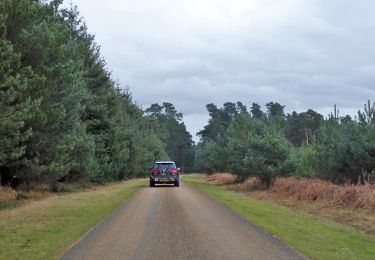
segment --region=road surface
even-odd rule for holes
[[[261,229],[250,223],[240,216],[190,187],[183,184],[179,188],[169,187],[144,188],[135,194],[128,202],[118,209],[110,216],[101,222],[89,232],[61,258],[65,260],[70,259],[258,259],[304,259],[304,257]]]

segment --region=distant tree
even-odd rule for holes
[[[262,119],[264,115],[263,111],[261,110],[261,106],[256,103],[253,103],[251,107],[251,110],[250,110],[253,117],[258,119]]]
[[[182,121],[183,117],[182,113],[178,113],[173,104],[164,102],[163,105],[153,104],[148,108],[146,110],[146,115],[150,118],[150,123],[161,141],[162,140],[165,145],[166,155],[175,161],[177,165],[187,171],[192,171],[194,164],[194,145],[191,134],[186,130],[186,126]],[[160,160],[164,158],[156,158]]]
[[[178,113],[175,108],[173,104],[166,102],[164,102],[162,108],[163,106],[165,116],[170,119],[179,122],[181,121],[183,117],[182,113]]]
[[[235,103],[229,102],[225,102],[223,106],[223,110],[225,117],[222,119],[224,119],[226,124],[230,124],[230,123],[232,120],[238,113],[237,107]]]
[[[268,189],[274,180],[277,176],[286,176],[295,170],[295,166],[291,158],[292,152],[292,146],[280,131],[276,127],[270,126],[265,128],[261,135],[251,135],[245,144],[246,154],[243,160],[246,171],[250,176],[257,176],[265,184]]]
[[[292,114],[288,114],[286,118],[287,118],[287,122],[284,130],[289,140],[296,146],[301,146],[303,143],[305,139],[304,132],[304,122],[302,122],[300,115],[295,111],[293,111]]]
[[[242,102],[238,101],[236,104],[237,114],[248,114],[248,112],[247,108]]]
[[[270,102],[266,104],[268,117],[269,117],[270,119],[279,118],[283,119],[285,116],[284,110],[285,106],[280,105],[279,103]]]
[[[349,182],[356,182],[361,179],[364,173],[372,173],[375,168],[375,141],[373,137],[375,136],[375,129],[368,127],[358,127],[357,123],[350,123],[340,124],[335,121],[327,121],[322,127],[320,131],[319,138],[316,148],[318,158],[315,170],[320,173],[319,177],[340,183]]]
[[[223,139],[225,135],[228,127],[229,127],[230,116],[225,112],[221,109],[217,108],[217,106],[213,104],[207,104],[206,107],[210,117],[208,124],[204,127],[204,129],[197,133],[202,138],[204,142],[206,142],[210,140],[218,140]]]
[[[201,143],[198,143],[201,169],[211,171],[229,171],[238,175],[240,180],[244,180],[249,176],[258,176],[266,186],[270,185],[275,177],[280,176],[292,175],[304,177],[317,177],[340,183],[348,182],[355,183],[359,181],[364,182],[364,177],[375,179],[375,130],[374,126],[375,104],[368,102],[358,114],[358,119],[350,116],[341,117],[337,105],[327,119],[315,111],[311,109],[301,113],[294,112],[285,116],[284,107],[278,103],[271,102],[266,105],[268,113],[264,114],[258,104],[253,103],[250,110],[251,116],[245,112],[239,112],[239,105],[235,114],[233,103],[226,103],[225,108],[221,109],[212,104],[207,107],[211,118],[201,133]],[[234,114],[228,127],[226,127],[228,120],[230,114]]]
[[[204,146],[203,150],[201,153],[202,158],[204,158],[203,168],[207,170],[209,173],[218,172],[222,172],[226,170],[228,166],[227,160],[228,160],[226,145],[226,140],[222,139],[224,140],[217,141],[215,142],[210,140],[203,144]]]
[[[358,111],[359,121],[361,125],[366,125],[371,126],[375,125],[375,101],[372,105],[370,101],[368,101],[368,103],[364,105],[364,111]]]
[[[346,117],[341,117],[340,120],[341,123],[344,124],[349,124],[354,122],[351,116],[349,115],[344,116]]]
[[[318,160],[316,144],[311,144],[309,145],[303,145],[297,150],[294,158],[296,166],[296,171],[291,174],[298,177],[311,178],[316,178],[317,176],[317,170],[316,172],[317,167],[320,163]]]
[[[243,160],[247,152],[248,146],[247,148],[246,144],[251,136],[256,134],[257,130],[254,123],[248,115],[241,114],[233,121],[228,131],[227,144],[225,148],[227,151],[227,161],[226,169],[233,173],[238,175],[239,180],[243,180],[249,176],[248,168],[245,165]]]
[[[151,104],[151,106],[145,110],[146,115],[151,118],[156,119],[161,116],[163,108],[164,107],[158,104],[154,103],[155,104]]]
[[[315,139],[318,132],[323,121],[323,116],[311,109],[306,112],[300,113],[293,112],[292,115],[287,115],[286,120],[285,131],[288,138],[294,145],[299,146],[304,144],[308,144],[307,145]]]
[[[207,104],[206,107],[210,117],[208,124],[197,134],[202,138],[202,142],[223,140],[227,133],[229,127],[232,122],[238,115],[243,114],[249,115],[246,107],[243,103],[238,101],[237,103],[229,102],[224,103],[223,107],[219,108],[213,104]]]

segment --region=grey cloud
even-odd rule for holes
[[[98,0],[75,0],[91,31],[95,34],[109,68],[120,82],[129,84],[135,100],[145,107],[151,103],[167,101],[175,103],[177,108],[184,113],[187,127],[194,133],[206,124],[207,116],[205,105],[211,101],[220,105],[226,101],[235,101],[239,100],[248,105],[254,102],[264,105],[268,101],[276,101],[285,104],[288,112],[293,110],[302,111],[308,108],[313,108],[326,115],[331,111],[334,104],[340,105],[342,113],[354,114],[367,100],[375,98],[375,38],[373,32],[375,28],[374,1],[364,0],[360,3],[352,1],[296,0],[233,0],[179,1],[171,0],[151,1],[143,0],[133,1],[127,0],[123,1],[107,0],[105,4]]]

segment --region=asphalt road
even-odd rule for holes
[[[138,192],[125,204],[89,232],[61,258],[63,259],[208,259],[303,259],[305,258],[277,239],[201,193],[183,184],[179,188],[169,187],[144,188]]]

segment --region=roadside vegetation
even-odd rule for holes
[[[212,103],[206,106],[210,116],[209,122],[199,134],[201,139],[196,148],[196,172],[207,172],[211,174],[206,178],[209,182],[223,185],[217,192],[227,189],[241,192],[254,199],[280,205],[349,227],[372,236],[375,232],[375,104],[368,101],[355,117],[340,116],[339,109],[335,106],[333,111],[327,118],[311,109],[301,113],[285,114],[282,104],[271,102],[266,104],[266,112],[262,111],[261,106],[254,102],[249,109],[240,102],[234,103],[226,102],[221,109]],[[330,243],[329,239],[321,238],[324,243]],[[300,232],[310,232],[301,226]],[[288,215],[289,221],[294,222],[294,217]],[[216,172],[227,172],[227,174],[212,174]]]
[[[184,176],[184,182],[197,189],[241,215],[253,223],[263,228],[267,231],[285,242],[305,255],[313,259],[373,259],[375,254],[375,240],[374,236],[369,235],[355,229],[324,218],[315,216],[306,211],[300,210],[289,206],[285,206],[270,200],[269,196],[262,197],[253,197],[227,189],[225,185],[215,185],[206,183],[202,178],[196,177]]]
[[[336,222],[346,225],[373,236],[375,235],[375,186],[370,184],[362,185],[339,185],[317,179],[297,179],[293,177],[283,178],[277,178],[270,189],[266,189],[259,179],[252,177],[241,183],[236,183],[236,176],[228,173],[215,173],[205,177],[206,182],[215,185],[219,185],[233,191],[240,192],[255,199],[272,202],[278,204],[300,211],[304,212]]]
[[[201,139],[196,148],[196,171],[203,172],[231,172],[238,177],[237,181],[241,182],[250,177],[257,177],[267,188],[272,185],[276,177],[318,178],[338,184],[362,184],[375,183],[375,103],[367,102],[354,119],[350,115],[340,116],[339,109],[335,106],[334,111],[327,118],[311,109],[301,113],[294,112],[290,114],[285,114],[282,104],[271,102],[266,104],[266,112],[262,111],[260,105],[253,103],[249,109],[240,102],[234,103],[226,102],[221,109],[212,103],[206,106],[210,116],[209,122],[199,134]]]
[[[0,211],[0,259],[53,259],[61,255],[66,248],[77,240],[86,232],[98,222],[112,213],[114,209],[118,207],[128,199],[139,189],[146,186],[146,180],[139,179],[101,186],[97,186],[85,192],[72,193],[61,195],[52,195],[48,198],[38,201],[31,202],[21,207]]]
[[[276,102],[268,102],[264,111],[257,103],[247,106],[240,102],[225,102],[221,108],[212,103],[206,106],[210,118],[207,125],[198,133],[200,141],[196,146],[183,121],[183,115],[169,102],[151,104],[148,108],[142,110],[132,98],[131,91],[114,80],[103,58],[93,35],[89,34],[86,26],[76,7],[62,8],[62,0],[41,1],[29,0],[1,0],[0,5],[0,179],[0,258],[11,259],[50,258],[84,233],[87,229],[106,216],[145,183],[141,180],[94,188],[93,192],[78,192],[83,187],[145,176],[154,160],[172,159],[185,171],[210,172],[230,172],[230,184],[227,188],[252,194],[257,200],[248,198],[220,187],[207,185],[189,177],[185,178],[191,185],[203,191],[310,256],[321,259],[367,259],[375,254],[374,239],[353,229],[312,217],[272,203],[258,201],[262,199],[303,209],[305,213],[326,217],[374,235],[373,215],[366,213],[375,211],[375,104],[368,101],[355,117],[340,115],[338,107],[326,117],[311,109],[300,113],[285,113],[284,106]],[[57,192],[73,192],[60,197]]]
[[[133,101],[129,88],[120,86],[112,77],[100,52],[100,47],[95,42],[94,36],[87,32],[87,28],[76,7],[65,8],[61,6],[62,0],[43,1],[27,0],[2,0],[0,5],[0,173],[2,185],[24,190],[36,189],[41,184],[47,184],[50,191],[65,191],[69,183],[100,183],[116,180],[121,180],[144,175],[154,160],[172,158],[177,153],[176,162],[187,171],[193,167],[193,141],[182,120],[182,116],[171,103],[154,104],[145,112]],[[1,207],[6,207],[4,202],[0,202]]]

